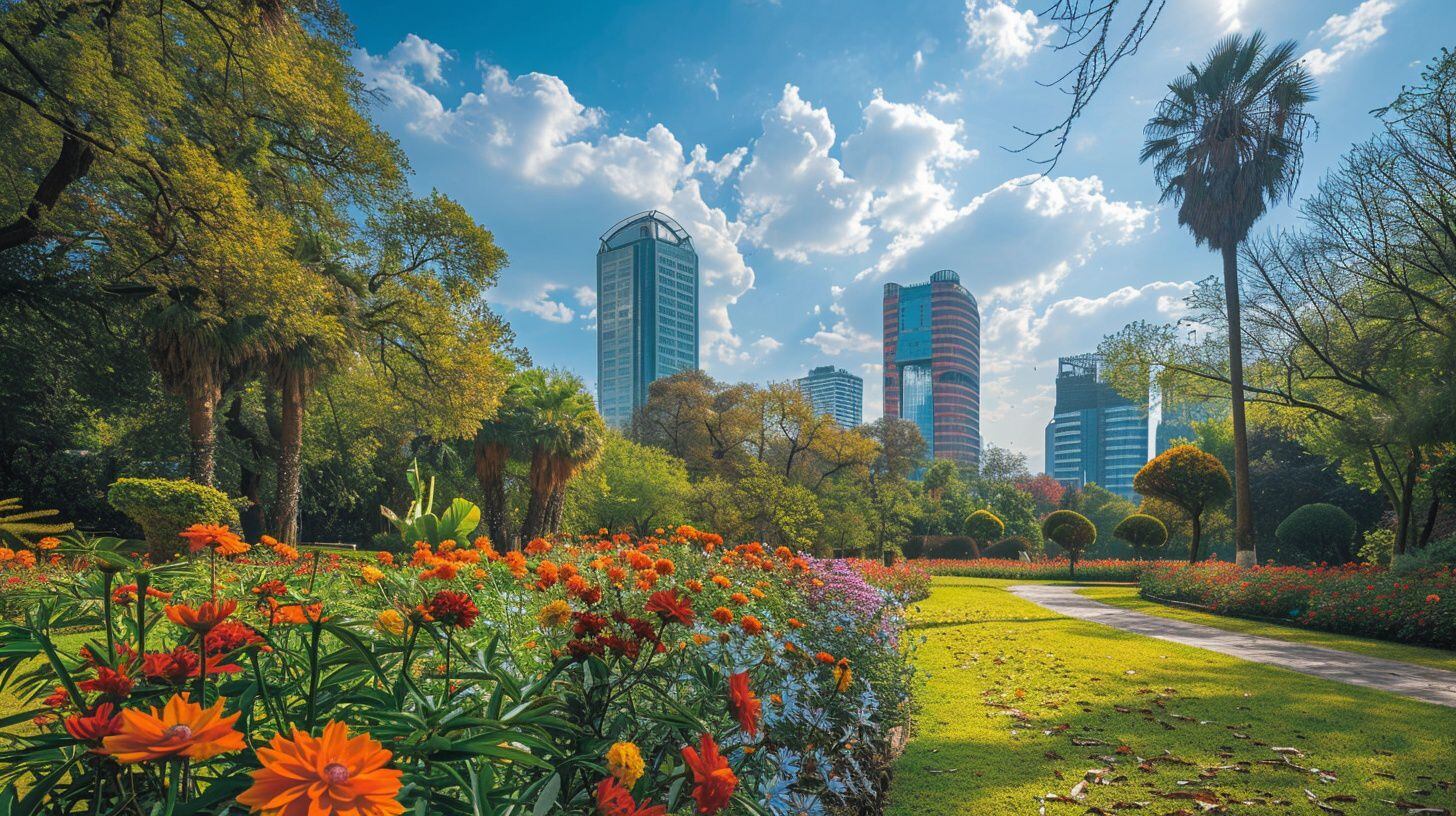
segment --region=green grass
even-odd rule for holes
[[[1456,652],[1307,629],[1208,613],[1153,602],[1140,597],[1136,587],[1098,586],[1081,590],[1080,594],[1114,606],[1168,618],[1202,624],[1230,631],[1320,646],[1443,669],[1456,671]]]
[[[1244,815],[1322,813],[1306,799],[1306,788],[1321,797],[1350,796],[1355,800],[1327,804],[1349,814],[1402,813],[1379,800],[1403,800],[1451,809],[1456,806],[1456,711],[1113,630],[1096,624],[1062,617],[1003,591],[1015,581],[936,578],[932,595],[912,618],[913,634],[925,636],[916,659],[925,676],[915,734],[897,766],[888,812],[892,816],[1037,814],[1036,797],[1050,793],[1066,796],[1090,769],[1111,768],[1080,804],[1046,803],[1047,813],[1082,814],[1095,805],[1107,813],[1197,813],[1195,801],[1164,797],[1208,790],[1230,812]],[[1279,758],[1273,747],[1296,748],[1304,754],[1290,759],[1307,770],[1258,763]],[[1138,811],[1114,804],[1144,802]],[[1156,760],[1140,769],[1138,757]],[[1105,743],[1079,746],[1072,739]],[[1334,775],[1323,781],[1313,768]]]

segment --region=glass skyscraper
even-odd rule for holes
[[[699,298],[698,258],[690,237],[681,225],[661,212],[648,210],[621,221],[602,236],[597,258],[598,378],[598,409],[608,424],[621,429],[630,426],[634,413],[646,402],[649,385],[657,379],[699,367],[698,328]]]
[[[917,423],[926,442],[930,457],[949,459],[967,467],[977,467],[981,450],[979,415],[979,314],[975,298],[961,285],[958,274],[950,269],[935,272],[927,283],[905,286],[893,282],[885,285],[883,307],[884,413]]]
[[[1093,482],[1125,498],[1136,501],[1137,495],[1132,486],[1133,477],[1148,460],[1148,418],[1146,397],[1140,402],[1126,399],[1101,378],[1102,359],[1094,353],[1059,359],[1053,423],[1048,427],[1049,457],[1053,469],[1051,475],[1071,489]]]
[[[796,386],[808,398],[816,415],[830,414],[842,428],[854,428],[863,422],[863,379],[845,370],[826,365],[812,368],[806,376],[795,381]]]

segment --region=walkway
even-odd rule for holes
[[[1111,606],[1078,594],[1075,587],[1051,585],[1017,585],[1009,588],[1012,593],[1061,615],[1090,621],[1137,634],[1221,653],[1245,660],[1272,665],[1322,678],[1386,691],[1433,704],[1456,707],[1456,672],[1421,666],[1315,646],[1228,631],[1208,626],[1155,616]]]

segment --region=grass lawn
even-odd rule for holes
[[[1230,631],[1304,643],[1438,668],[1456,671],[1456,652],[1443,649],[1420,647],[1348,635],[1325,632],[1207,613],[1158,603],[1140,598],[1137,587],[1121,586],[1097,586],[1081,590],[1080,594],[1114,606],[1168,618],[1203,624]]]
[[[925,674],[915,735],[897,766],[888,812],[894,816],[1037,814],[1037,797],[1053,793],[1068,798],[1085,775],[1109,784],[1088,784],[1081,802],[1045,802],[1047,813],[1260,814],[1319,813],[1373,814],[1406,812],[1380,800],[1456,810],[1456,710],[1347,686],[1063,617],[1003,591],[1015,581],[937,577],[932,595],[912,618],[913,635],[925,637],[916,661]],[[1328,808],[1316,807],[1306,790]]]

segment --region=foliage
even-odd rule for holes
[[[965,534],[978,542],[987,543],[1000,539],[1005,531],[1005,523],[993,513],[987,510],[981,509],[971,513],[965,522]]]
[[[603,528],[611,532],[630,532],[643,537],[658,527],[672,528],[684,523],[692,490],[684,463],[663,450],[634,442],[615,432],[608,431],[601,458],[581,473],[568,487],[565,530],[583,533]]]
[[[1232,487],[1227,471],[1217,458],[1190,445],[1180,445],[1169,449],[1144,465],[1134,477],[1134,489],[1144,496],[1169,502],[1184,512],[1190,520],[1193,529],[1189,544],[1189,562],[1197,562],[1199,555],[1203,518],[1205,511],[1218,508],[1229,499]]]
[[[719,537],[684,526],[668,536],[556,538],[502,556],[482,537],[472,545],[419,543],[409,560],[293,548],[268,539],[248,547],[222,527],[188,530],[201,554],[159,571],[121,560],[96,570],[95,541],[59,551],[69,565],[41,588],[14,590],[30,603],[22,619],[4,625],[0,688],[22,701],[9,722],[34,721],[0,750],[0,781],[21,812],[58,809],[91,812],[218,812],[235,800],[254,810],[281,784],[326,791],[341,780],[327,767],[336,762],[379,797],[370,812],[594,813],[658,803],[673,812],[778,813],[791,806],[817,812],[858,808],[881,797],[890,732],[906,723],[908,680],[899,603],[844,562],[820,562],[753,544],[727,548]],[[387,747],[367,769],[348,758],[337,732],[346,727],[373,751]],[[290,771],[281,754],[259,750],[274,734],[309,754]],[[89,634],[78,655],[58,635],[79,629]],[[152,738],[175,721],[190,727],[169,732],[181,754]],[[135,725],[165,703],[169,713],[158,727]],[[320,812],[343,812],[325,795]],[[184,690],[201,708],[189,715]]]
[[[1162,549],[1168,543],[1168,529],[1160,519],[1150,515],[1134,513],[1119,522],[1113,531],[1114,537],[1127,543],[1139,557],[1144,558]]]
[[[1128,500],[1095,483],[1088,483],[1065,494],[1062,504],[1065,509],[1073,510],[1087,517],[1098,531],[1111,531],[1125,518],[1136,511],[1135,506]],[[1110,557],[1131,555],[1119,546],[1120,542],[1104,540],[1101,548],[1104,555]]]
[[[1140,580],[1143,597],[1199,604],[1213,613],[1269,619],[1309,628],[1446,648],[1456,647],[1456,570],[1439,568],[1403,575],[1370,565],[1237,568],[1224,562],[1199,565],[1161,565],[1145,571]]]
[[[111,484],[107,494],[108,502],[140,527],[151,558],[155,561],[169,560],[179,552],[178,533],[195,524],[218,524],[236,527],[239,522],[237,505],[227,495],[214,488],[187,480],[123,478]]]
[[[23,511],[19,497],[0,499],[0,545],[12,547],[32,545],[35,538],[60,535],[72,529],[74,525],[68,522],[42,521],[59,515],[59,511],[54,509],[46,509]]]
[[[414,495],[413,500],[403,515],[398,515],[382,505],[379,512],[397,529],[402,547],[408,547],[422,541],[437,547],[447,541],[468,541],[479,525],[481,514],[479,508],[462,498],[454,498],[444,512],[437,515],[434,511],[435,478],[422,476],[417,460],[405,475]]]
[[[1281,522],[1276,532],[1280,544],[1288,551],[1303,554],[1306,561],[1343,563],[1350,560],[1353,554],[1351,548],[1356,532],[1356,523],[1350,515],[1335,505],[1324,503],[1314,503],[1298,508]]]
[[[1075,574],[1076,563],[1083,553],[1097,541],[1098,531],[1091,521],[1079,513],[1069,510],[1056,510],[1043,519],[1042,530],[1043,536],[1049,541],[1058,545],[1067,556],[1069,564],[1069,573]]]
[[[1024,580],[1070,580],[1124,582],[1135,582],[1149,565],[1160,562],[1114,559],[1079,560],[1076,566],[1077,574],[1073,575],[1070,562],[1063,558],[1034,561],[1004,558],[982,558],[969,560],[947,559],[921,559],[914,561],[932,575],[974,578]]]
[[[1066,492],[1065,486],[1060,482],[1048,474],[1042,473],[1028,479],[1023,480],[1017,483],[1017,487],[1032,496],[1035,506],[1035,511],[1038,516],[1044,515],[1059,507]]]

